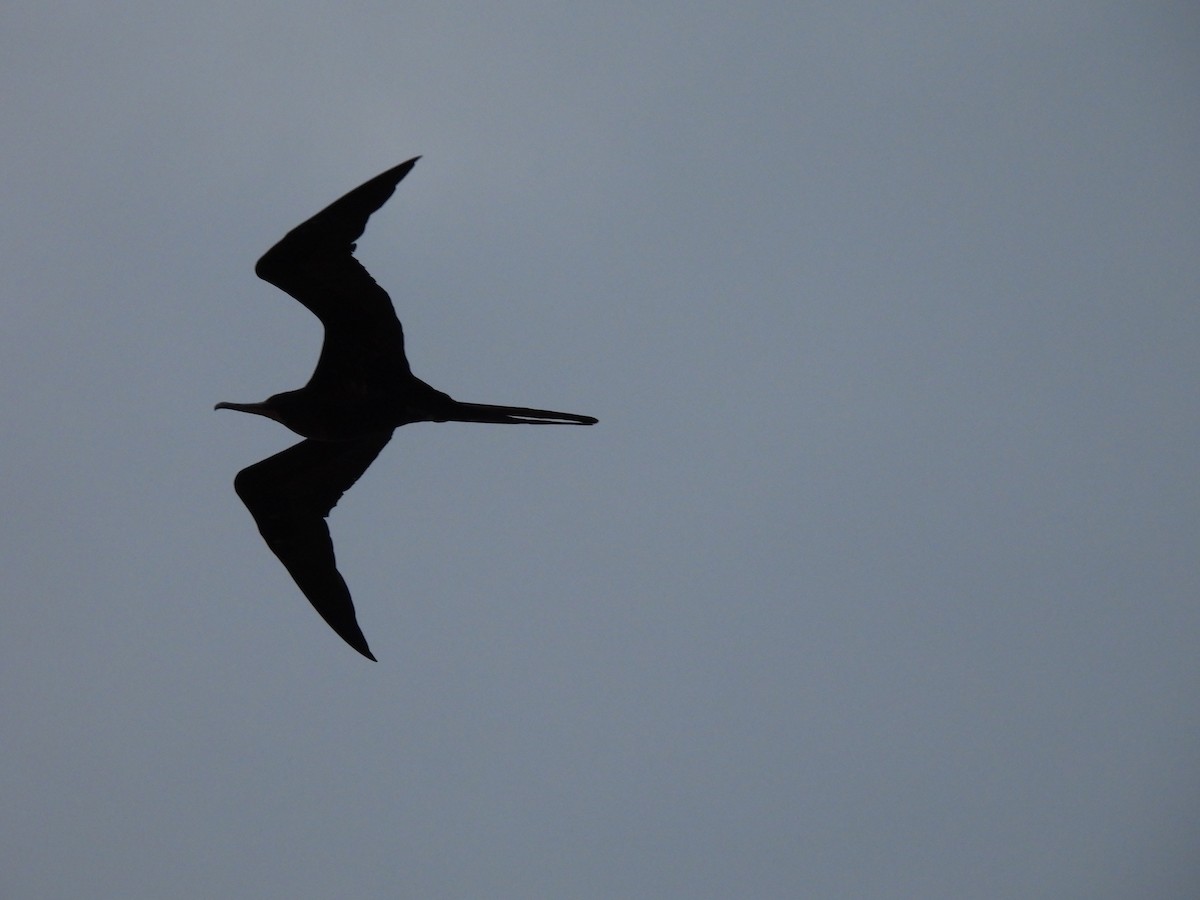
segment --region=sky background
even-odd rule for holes
[[[1200,14],[1185,2],[654,3],[245,2],[105,4],[10,0],[0,12],[3,423],[0,892],[7,898],[1195,898],[1200,890],[1200,148]],[[253,277],[253,261],[287,230],[366,178],[418,153],[425,157],[371,223],[358,255],[394,297],[416,374],[462,400],[551,407],[598,416],[594,429],[422,424],[404,428],[331,516],[334,539],[377,665],[345,646],[306,604],[231,489],[236,471],[296,441],[276,423],[211,409],[303,385],[317,359],[321,326],[296,301]]]

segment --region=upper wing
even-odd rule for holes
[[[240,471],[235,479],[234,488],[252,515],[267,545],[278,557],[317,612],[350,645],[369,659],[375,660],[358,625],[350,593],[337,567],[326,517],[346,490],[357,481],[391,438],[390,431],[352,441],[338,442],[304,441]]]
[[[325,342],[310,384],[352,381],[376,381],[408,376],[410,372],[404,351],[403,330],[388,295],[353,256],[356,241],[363,233],[370,215],[381,207],[416,163],[419,156],[381,174],[354,189],[288,233],[256,263],[256,275],[292,295],[317,316],[325,327]]]

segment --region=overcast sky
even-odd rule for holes
[[[1098,898],[1196,898],[1200,888],[1200,14],[1187,2],[654,3],[246,2],[107,4],[11,0],[0,10],[2,391],[3,738],[0,891],[7,898]],[[296,440],[270,421],[211,409],[216,400],[252,401],[305,383],[321,343],[319,322],[252,272],[253,261],[287,230],[366,178],[418,153],[425,156],[371,224],[357,254],[396,301],[416,374],[460,399],[563,409],[598,416],[594,429],[419,424],[403,429],[330,518],[338,553],[377,665],[362,659],[323,624],[264,545],[231,487],[235,472]]]

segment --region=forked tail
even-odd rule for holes
[[[570,413],[530,408],[458,402],[452,416],[445,421],[453,421],[505,424],[561,424],[592,425],[599,421],[593,417]]]

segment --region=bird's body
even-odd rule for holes
[[[305,438],[301,443],[239,472],[234,487],[254,518],[264,539],[326,622],[356,650],[374,660],[357,624],[352,599],[337,568],[325,517],[388,443],[395,428],[418,421],[456,421],[513,424],[595,424],[593,417],[531,408],[462,403],[413,376],[405,354],[403,330],[388,296],[352,254],[371,214],[383,205],[417,160],[413,159],[385,172],[353,190],[287,234],[259,260],[255,273],[300,301],[322,321],[326,335],[316,369],[305,388],[276,394],[261,403],[220,403],[215,406],[270,417]]]

